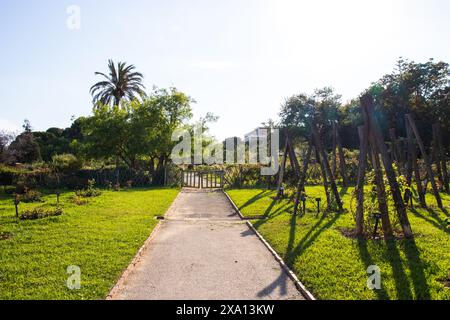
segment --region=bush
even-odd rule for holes
[[[25,187],[24,194],[22,194],[18,195],[18,200],[25,203],[39,202],[43,202],[41,193],[35,190],[32,190]]]
[[[62,154],[60,155],[56,155],[52,157],[52,166],[56,172],[65,174],[69,174],[74,173],[81,169],[82,165],[82,162],[75,156],[71,154]]]
[[[30,210],[25,211],[20,215],[20,219],[23,220],[34,220],[55,216],[59,216],[63,214],[63,210],[59,207],[53,210],[46,210],[42,207],[38,207]]]
[[[72,199],[72,200],[76,205],[80,206],[84,205],[88,203],[88,200],[87,199],[77,195],[74,195]]]
[[[76,196],[86,198],[92,197],[96,197],[101,195],[101,191],[95,188],[95,180],[93,179],[89,180],[88,179],[88,184],[87,188],[83,190],[79,190],[75,192]]]

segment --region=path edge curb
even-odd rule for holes
[[[305,298],[305,299],[313,301],[318,300],[314,296],[298,278],[295,274],[287,265],[284,261],[272,247],[256,229],[250,221],[244,217],[234,202],[224,189],[222,191],[225,195],[241,219],[246,221],[247,226],[255,233],[258,238],[265,246],[288,275],[294,283],[296,287],[301,293]]]
[[[150,234],[131,261],[127,267],[122,273],[119,278],[106,297],[105,300],[113,300],[114,296],[116,296],[120,290],[123,286],[125,281],[134,268],[140,261],[141,257],[148,248],[163,224],[163,221],[159,221],[153,229]],[[182,190],[180,191],[170,206],[165,212],[164,217],[167,217],[168,214],[172,209],[180,194]]]

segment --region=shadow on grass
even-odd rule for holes
[[[339,216],[340,215],[336,214],[323,225],[321,224],[326,220],[328,216],[324,215],[322,216],[299,242],[295,248],[291,245],[291,250],[287,250],[285,254],[285,258],[288,264],[291,265],[297,257],[301,256],[314,242],[320,235],[323,232],[328,229],[338,220]],[[291,230],[290,234],[293,236],[288,240],[294,242],[295,229],[293,233]],[[291,219],[291,229],[293,229],[292,223],[296,221]]]
[[[441,219],[437,213],[432,209],[430,208],[426,209],[430,214],[432,218],[426,216],[420,213],[417,209],[413,208],[409,209],[415,216],[424,220],[432,225],[438,229],[447,233],[448,234],[450,234],[450,230],[446,229],[445,221]]]
[[[424,272],[425,266],[423,262],[420,257],[420,253],[418,249],[414,239],[410,239],[405,241],[405,253],[410,271],[412,279],[415,295],[415,299],[423,300],[427,300],[431,299],[429,288],[428,283],[427,285],[426,277]]]
[[[272,191],[268,190],[263,190],[251,198],[249,200],[239,207],[239,210],[241,210],[244,208],[249,206],[259,200],[266,196],[268,196],[266,195]]]
[[[394,253],[397,253],[398,262],[394,264],[391,259],[392,255],[388,254],[389,259],[392,267],[396,285],[397,292],[405,292],[409,294],[408,297],[403,297],[406,299],[411,299],[412,297],[410,293],[409,284],[407,281],[406,275],[401,265],[400,256],[398,252],[395,247]],[[370,266],[375,265],[375,262],[369,252],[368,247],[368,241],[364,239],[359,239],[357,244],[360,256],[364,264],[366,269]],[[378,290],[373,290],[379,300],[388,300],[389,298],[388,294],[383,286],[383,280],[382,283],[382,288]],[[398,284],[404,284],[407,286],[404,288],[400,288]]]
[[[397,295],[396,299],[401,300],[410,300],[414,299],[427,300],[431,298],[424,271],[425,267],[424,264],[420,258],[420,253],[413,238],[412,240],[403,240],[404,247],[404,251],[410,273],[410,279],[405,271],[399,249],[398,249],[396,240],[388,240],[384,242],[386,249],[384,253],[384,259],[389,262],[392,268],[396,291]],[[368,240],[362,240],[358,240],[358,247],[360,256],[365,265],[366,268],[372,265],[376,265],[369,252],[368,245]],[[374,291],[378,298],[383,300],[390,299],[384,287],[380,290],[374,290]],[[414,290],[414,295],[413,297],[412,290]],[[410,281],[412,281],[412,288],[411,285]]]

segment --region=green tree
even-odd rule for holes
[[[293,96],[287,99],[281,108],[280,115],[280,127],[289,129],[291,136],[295,139],[309,137],[310,133],[310,126],[312,119],[315,119],[317,124],[320,124],[322,135],[328,135],[331,130],[333,121],[339,120],[341,116],[340,117],[341,96],[334,93],[333,89],[328,87],[315,90],[314,94],[310,95],[304,93]]]
[[[40,148],[33,135],[32,128],[28,120],[25,120],[23,125],[24,131],[19,135],[16,138],[10,145],[8,149],[11,153],[14,159],[14,161],[24,163],[30,163],[41,160]]]
[[[102,76],[106,79],[97,83],[91,87],[90,92],[93,97],[93,103],[95,104],[99,102],[102,104],[110,105],[110,104],[119,106],[121,101],[124,99],[133,100],[137,95],[141,96],[144,94],[143,89],[146,87],[142,84],[143,76],[140,72],[134,72],[136,66],[130,65],[125,65],[127,63],[119,62],[116,67],[113,61],[108,61],[109,75],[99,72],[94,73]]]
[[[169,89],[156,89],[141,102],[136,100],[125,102],[122,107],[99,104],[94,110],[93,116],[82,120],[82,128],[84,137],[83,148],[87,157],[99,159],[119,159],[131,169],[138,169],[143,160],[147,161],[151,172],[160,175],[164,172],[164,167],[168,160],[174,144],[171,140],[172,132],[192,117],[191,104],[193,100],[183,93],[178,91],[174,88]]]

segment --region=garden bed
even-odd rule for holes
[[[450,268],[450,260],[448,256],[450,249],[450,232],[445,226],[447,215],[432,205],[434,200],[431,195],[426,195],[431,208],[427,210],[417,207],[408,212],[415,238],[411,240],[399,239],[392,241],[362,239],[358,240],[343,234],[341,230],[352,230],[355,226],[350,204],[353,187],[346,190],[340,189],[347,212],[340,214],[317,214],[313,203],[307,201],[307,212],[303,216],[292,216],[292,203],[287,199],[276,201],[271,199],[275,191],[259,189],[228,190],[227,192],[244,216],[264,214],[267,218],[253,222],[255,227],[294,271],[299,278],[317,298],[322,299],[450,299],[450,290],[445,286],[449,284],[442,279],[447,279]],[[366,286],[368,277],[367,268],[373,264],[381,268],[382,286],[381,290],[371,290]],[[322,186],[306,187],[306,192],[311,198],[320,197],[325,198]],[[444,206],[450,208],[450,195],[442,194]]]

